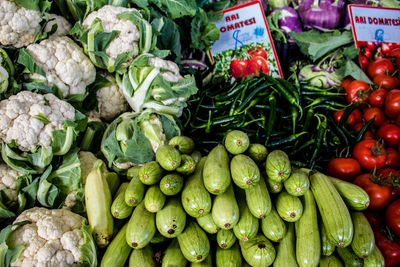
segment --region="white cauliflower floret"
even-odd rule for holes
[[[81,173],[82,183],[85,184],[86,182],[86,178],[93,168],[94,163],[95,163],[98,158],[92,153],[88,151],[81,151],[78,153],[78,157],[80,161]],[[107,172],[107,169],[105,165],[103,163],[103,171],[104,173]]]
[[[12,46],[18,48],[29,45],[34,42],[35,38],[42,28],[40,24],[43,20],[40,11],[30,10],[17,5],[14,1],[6,0],[0,0],[0,44],[7,46]],[[49,27],[45,27],[44,31],[49,32],[52,24],[56,23],[58,24],[58,28],[54,35],[66,35],[70,29],[70,24],[62,17],[51,14],[45,14],[52,18],[57,17],[55,22],[50,22]]]
[[[47,16],[50,20],[46,25],[44,29],[45,32],[50,32],[54,24],[57,24],[57,28],[56,32],[53,33],[52,36],[63,36],[68,35],[69,32],[71,28],[71,25],[64,17],[53,14],[46,14]]]
[[[113,30],[120,31],[120,32],[110,43],[106,50],[106,54],[113,60],[115,61],[118,55],[125,52],[132,52],[135,57],[138,51],[139,31],[137,27],[131,21],[127,20],[119,19],[117,15],[124,12],[135,11],[137,10],[133,8],[128,8],[106,5],[96,11],[91,12],[82,23],[83,29],[86,31],[91,25],[94,20],[98,18],[102,21],[102,25],[105,32],[112,32]],[[125,63],[125,66],[129,64],[130,63]]]
[[[0,102],[0,137],[4,142],[8,144],[14,141],[20,150],[25,151],[34,151],[37,146],[49,146],[52,141],[51,133],[55,130],[63,129],[64,121],[69,120],[73,121],[75,118],[75,109],[68,103],[59,99],[52,94],[47,94],[43,95],[34,93],[29,91],[23,91]],[[45,123],[33,116],[43,116],[49,121]]]
[[[174,62],[156,57],[150,57],[148,61],[148,64],[154,66],[154,67],[162,69],[162,71],[160,74],[166,81],[171,82],[175,82],[179,81],[182,77],[179,72],[179,68],[177,64]]]
[[[39,44],[28,45],[27,49],[32,56],[36,64],[46,73],[46,77],[36,74],[30,75],[30,78],[35,79],[47,79],[48,84],[51,86],[56,85],[62,91],[64,98],[72,94],[86,94],[86,87],[95,80],[96,71],[94,66],[88,57],[84,53],[82,48],[69,38],[64,36],[65,37],[56,37],[41,41]]]
[[[101,88],[96,92],[96,95],[98,103],[98,111],[100,118],[101,118],[107,121],[113,120],[116,117],[122,113],[128,110],[128,104],[123,94],[121,89],[114,80],[106,76],[107,79],[113,83],[109,86]]]
[[[54,266],[74,266],[81,261],[81,252],[80,248],[84,243],[83,234],[81,228],[82,223],[85,219],[79,215],[67,210],[60,209],[52,210],[44,208],[35,207],[21,213],[17,218],[14,223],[25,221],[30,221],[31,223],[19,227],[13,232],[8,240],[9,246],[14,247],[20,245],[27,246],[13,265],[14,266],[44,266],[49,267]]]
[[[18,193],[16,189],[16,184],[17,178],[21,176],[23,174],[19,172],[18,172],[11,168],[7,165],[3,163],[0,163],[0,190],[4,190],[5,193],[12,203],[15,203],[17,200]]]

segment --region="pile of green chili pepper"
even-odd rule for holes
[[[238,79],[232,84],[204,89],[187,102],[189,106],[180,118],[185,134],[197,138],[197,142],[202,144],[206,150],[222,140],[227,131],[239,128],[249,134],[252,142],[265,144],[270,149],[281,149],[288,153],[294,164],[300,167],[317,168],[323,168],[325,162],[336,155],[358,137],[346,130],[343,125],[336,124],[332,118],[333,111],[344,109],[348,106],[344,103],[344,93],[338,88],[334,87],[327,89],[317,88],[309,85],[305,82],[300,82],[295,78],[289,81],[263,74],[258,77],[250,77],[243,80]],[[349,113],[347,108],[343,117],[345,121]]]

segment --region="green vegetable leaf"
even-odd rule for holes
[[[355,48],[355,46],[351,45],[349,46],[344,48],[343,51],[343,55],[351,59],[355,59],[358,55],[359,53],[359,49]]]
[[[32,56],[25,48],[21,48],[19,51],[17,62],[22,65],[25,66],[27,72],[31,74],[35,74],[36,73],[42,75],[42,76],[46,76],[45,72],[36,64]]]
[[[357,80],[361,80],[370,84],[372,84],[372,82],[364,72],[360,69],[358,65],[354,63],[355,62],[349,59],[350,60],[344,60],[340,65],[341,67],[336,71],[338,75],[342,76],[343,77],[350,76],[355,79]]]
[[[50,123],[50,121],[41,113],[38,114],[33,116],[33,118],[34,118],[44,123],[45,125]]]
[[[27,9],[33,10],[36,11],[40,11],[39,0],[14,0],[14,2],[18,5]]]
[[[209,21],[207,14],[203,9],[199,9],[199,11],[193,19],[191,23],[191,37],[192,41],[190,47],[196,49],[200,49],[202,50],[208,47],[217,40],[219,39],[219,31],[215,24]]]
[[[80,247],[81,255],[80,261],[83,263],[79,264],[78,265],[78,266],[87,267],[94,267],[98,266],[97,255],[97,248],[95,243],[90,229],[90,225],[86,224],[86,223],[83,219],[81,229],[83,236],[84,242],[82,246]]]
[[[149,6],[149,1],[147,0],[131,0],[131,2],[141,8],[145,8]]]
[[[175,22],[170,19],[164,17],[164,24],[161,30],[160,34],[157,39],[157,47],[160,49],[166,49],[170,50],[175,54],[178,59],[180,59],[181,55],[181,47],[180,38],[181,38],[180,34],[179,27]]]
[[[290,32],[291,38],[295,39],[302,53],[310,57],[312,61],[316,61],[333,50],[337,48],[354,42],[352,35],[350,31],[346,31],[342,32],[337,31],[330,33],[322,33],[316,30],[311,30],[304,32]]]
[[[152,2],[151,3],[155,4],[158,8],[166,13],[171,19],[175,19],[187,16],[193,17],[196,13],[196,7],[197,9],[196,1],[194,0],[149,0]]]

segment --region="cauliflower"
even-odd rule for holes
[[[41,95],[28,91],[23,91],[6,99],[0,102],[0,138],[9,145],[13,140],[21,151],[31,151],[35,150],[37,146],[47,146],[51,145],[52,139],[52,131],[62,129],[66,120],[74,121],[75,115],[75,109],[68,103],[59,99],[52,94]]]
[[[89,173],[92,171],[94,164],[98,158],[92,153],[87,151],[81,151],[78,153],[79,161],[80,159],[81,172],[81,176],[83,184],[87,183],[86,182],[86,179]],[[104,173],[108,173],[107,167],[104,165],[102,165],[102,172]]]
[[[7,46],[12,46],[18,48],[29,45],[29,44],[33,43],[36,37],[39,33],[41,29],[41,23],[47,16],[51,19],[57,17],[55,22],[50,22],[49,27],[45,27],[45,32],[49,32],[52,24],[57,23],[58,25],[58,30],[53,34],[57,36],[62,35],[66,35],[72,26],[62,17],[51,14],[45,14],[43,17],[40,11],[27,9],[18,5],[14,1],[6,0],[2,0],[0,3],[0,44]]]
[[[156,57],[150,57],[148,60],[148,64],[155,67],[163,70],[160,74],[166,81],[171,82],[178,82],[182,77],[179,72],[179,68],[177,64],[174,62]]]
[[[10,201],[9,205],[10,204],[16,203],[18,194],[17,189],[17,179],[23,174],[21,173],[16,171],[11,168],[5,164],[4,163],[0,163],[0,190],[4,190],[5,194],[6,194]]]
[[[137,26],[130,21],[118,18],[118,14],[125,12],[134,11],[138,11],[133,8],[129,8],[107,5],[103,6],[103,7],[96,11],[91,12],[82,23],[83,30],[88,30],[92,24],[95,19],[100,19],[104,32],[111,32],[115,30],[120,32],[110,43],[105,52],[110,59],[115,62],[119,54],[129,52],[127,53],[132,53],[133,56],[138,54],[138,44],[140,35]]]
[[[34,62],[45,72],[46,78],[37,73],[29,75],[31,79],[46,80],[51,88],[55,84],[62,92],[64,97],[75,94],[86,94],[86,87],[95,80],[96,72],[95,67],[83,52],[82,48],[77,45],[71,38],[65,37],[56,37],[41,41],[39,44],[34,44],[27,47],[28,52],[32,55]]]
[[[25,247],[14,263],[11,263],[12,266],[44,266],[48,267],[55,266],[75,266],[78,264],[86,263],[90,266],[97,266],[96,248],[88,228],[85,224],[85,218],[68,210],[60,209],[51,210],[44,208],[35,207],[24,211],[17,218],[13,224],[25,221],[29,221],[31,223],[19,226],[15,226],[7,240],[7,244],[9,248],[14,248],[21,245]]]
[[[99,117],[109,122],[122,113],[128,110],[128,104],[120,88],[111,76],[105,76],[111,83],[109,86],[103,87],[99,89],[96,93],[98,103]]]

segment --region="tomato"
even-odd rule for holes
[[[267,51],[262,47],[260,46],[256,46],[254,47],[253,47],[248,50],[248,54],[250,57],[254,57],[258,56],[262,57],[266,59],[268,59]]]
[[[368,98],[368,103],[375,107],[383,107],[386,95],[387,95],[387,91],[385,89],[379,88],[379,89],[372,91]]]
[[[333,118],[336,123],[339,123],[344,113],[344,111],[342,110],[340,111],[335,111],[333,114]],[[350,113],[347,119],[347,122],[346,122],[349,126],[353,126],[356,122],[356,119],[353,113],[354,112]]]
[[[360,102],[365,101],[367,100],[370,88],[370,87],[366,82],[358,80],[354,80],[349,84],[345,90],[346,92],[346,99],[348,103]]]
[[[371,63],[369,65],[367,69],[367,73],[372,79],[375,75],[380,74],[387,74],[392,75],[395,70],[393,63],[388,59],[384,58],[379,58],[381,59],[377,59]]]
[[[398,47],[396,48],[394,48],[389,54],[389,56],[394,57],[400,56],[400,48]]]
[[[368,209],[373,210],[378,210],[383,208],[388,205],[391,199],[391,193],[392,189],[390,187],[379,185],[375,183],[370,180],[370,174],[368,173],[358,175],[353,182],[353,183],[359,186],[364,189],[367,193],[370,199],[370,203],[368,207]]]
[[[396,118],[399,114],[400,116],[400,90],[392,90],[386,95],[385,102],[385,113],[387,117],[392,118]]]
[[[366,132],[365,130],[364,136],[363,134],[362,140],[373,140],[375,139],[375,135],[369,130],[367,130]]]
[[[269,69],[268,64],[266,59],[260,56],[256,56],[250,59],[249,58],[249,62],[247,66],[247,73],[250,74],[257,76],[260,74],[260,69],[266,74],[268,74]]]
[[[363,55],[365,56],[370,60],[373,58],[372,53],[368,48],[365,48],[363,52],[364,52]]]
[[[369,107],[371,108],[366,108],[363,113],[363,119],[367,122],[374,118],[374,120],[373,125],[377,126],[381,125],[384,121],[385,120],[385,116],[383,112],[380,108],[376,107]]]
[[[400,127],[394,124],[389,123],[387,124],[381,125],[376,133],[377,137],[381,138],[384,140],[385,144],[392,147],[396,147],[399,144],[400,140]]]
[[[387,151],[387,158],[385,164],[386,167],[395,168],[399,168],[400,166],[400,155],[399,151],[391,147],[390,147],[386,149]]]
[[[353,129],[358,132],[359,131],[363,128],[365,124],[363,122],[359,122],[357,123],[353,126]]]
[[[362,70],[364,71],[368,68],[369,64],[369,60],[368,57],[362,54],[361,55],[361,51],[359,55],[359,59],[360,65]]]
[[[392,267],[399,266],[400,262],[400,245],[395,242],[390,240],[383,235],[379,230],[375,230],[374,233],[376,244],[381,252],[384,258],[386,267]]]
[[[361,169],[360,165],[355,159],[351,158],[334,158],[328,163],[327,170],[328,175],[344,180],[349,181],[351,181],[357,176],[361,173]]]
[[[393,44],[391,43],[382,43],[381,50],[382,48],[382,52],[386,55],[389,55],[393,48]]]
[[[371,52],[375,50],[376,46],[376,42],[371,41],[367,41],[366,46]]]
[[[374,58],[376,59],[380,59],[384,58],[384,53],[383,55],[382,48],[380,47],[378,47],[375,52]]]
[[[373,229],[375,229],[383,225],[383,216],[379,213],[375,211],[365,211],[363,212],[368,221]]]
[[[235,78],[242,77],[244,77],[248,75],[247,72],[248,60],[236,59],[232,59],[230,63],[230,71],[231,75]]]
[[[361,112],[360,110],[356,108],[356,109],[353,110],[350,115],[352,115],[353,116],[355,121],[357,122],[361,122],[363,117]]]
[[[393,202],[387,207],[385,214],[385,217],[386,223],[393,232],[399,237],[400,237],[400,200],[397,200]]]
[[[355,80],[351,77],[348,77],[346,78],[341,82],[340,87],[344,89],[346,89],[349,84],[353,81]]]
[[[373,83],[379,87],[384,89],[389,90],[394,89],[399,87],[399,80],[397,77],[393,77],[385,74],[378,74],[373,77]]]
[[[354,147],[353,152],[353,156],[360,164],[363,169],[368,170],[373,170],[374,168],[378,169],[383,167],[386,161],[387,156],[386,154],[386,150],[381,143],[377,141],[372,139],[373,140],[363,140],[357,143]]]

